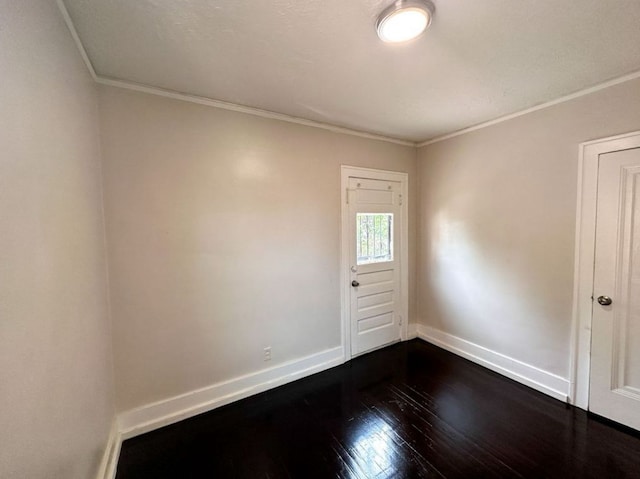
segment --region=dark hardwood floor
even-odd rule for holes
[[[519,477],[542,478],[549,477],[640,478],[640,436],[617,428],[585,413],[419,340],[413,340],[372,353],[335,368],[124,442],[118,467],[117,479],[210,478],[417,478],[437,477],[460,478]]]

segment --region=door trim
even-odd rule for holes
[[[640,147],[640,130],[620,135],[587,142],[579,144],[579,153],[574,267],[574,281],[570,367],[570,381],[569,402],[574,405],[583,409],[588,409],[589,403],[591,340],[591,328],[592,324],[595,251],[596,217],[599,158],[602,154]]]
[[[357,177],[400,182],[402,198],[400,229],[400,305],[402,321],[400,332],[400,338],[402,342],[408,339],[408,297],[409,279],[408,268],[409,264],[408,257],[408,173],[341,165],[341,227],[340,231],[341,241],[340,267],[341,313],[341,342],[345,361],[349,361],[352,357],[351,348],[351,330],[349,321],[350,317],[349,310],[350,280],[349,269],[350,265],[349,248],[349,210],[347,202],[347,191],[350,177]]]

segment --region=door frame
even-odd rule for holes
[[[400,224],[400,303],[401,317],[400,340],[405,341],[408,337],[408,323],[409,319],[408,310],[409,275],[408,270],[409,263],[408,258],[409,251],[408,230],[408,174],[402,172],[341,165],[341,227],[340,231],[341,241],[340,267],[341,313],[341,340],[345,363],[352,358],[351,345],[350,304],[350,267],[349,220],[348,189],[350,177],[366,178],[387,181],[396,181],[401,183],[402,202],[400,206],[401,213]]]
[[[581,143],[579,149],[576,222],[575,239],[574,280],[570,372],[570,383],[569,400],[571,404],[586,410],[589,406],[589,394],[591,355],[591,334],[593,307],[597,197],[599,161],[600,155],[640,147],[640,130],[624,134]]]

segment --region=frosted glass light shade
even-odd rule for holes
[[[376,26],[378,35],[383,42],[396,43],[405,42],[420,36],[431,23],[433,8],[429,2],[399,0],[382,12],[377,21]]]

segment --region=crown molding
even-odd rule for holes
[[[485,128],[593,93],[623,83],[640,78],[640,70],[612,79],[544,103],[465,128],[430,139],[416,142],[340,126],[247,106],[186,93],[104,76],[97,74],[93,65],[80,39],[63,0],[55,0],[83,60],[94,81],[100,84],[146,93],[198,104],[247,114],[326,130],[336,133],[376,140],[406,146],[420,148]]]
[[[392,143],[405,146],[416,147],[416,143],[414,142],[343,127],[332,124],[315,121],[289,115],[214,99],[210,98],[147,85],[98,75],[95,79],[97,83],[104,85],[126,89],[207,106],[251,115],[276,120],[327,130],[336,133]]]
[[[66,7],[63,0],[55,0],[66,25],[86,66],[90,74],[94,81],[97,81],[97,74],[81,41]]]
[[[68,29],[88,70],[95,82],[101,84],[145,93],[231,111],[243,113],[264,118],[272,119],[326,130],[337,133],[396,144],[404,146],[416,147],[416,142],[349,128],[327,123],[306,119],[285,114],[214,99],[210,98],[152,86],[115,78],[99,75],[96,71],[83,45],[63,0],[55,0]]]
[[[449,139],[494,125],[531,113],[556,105],[611,87],[623,83],[640,78],[640,70],[606,81],[590,87],[532,107],[466,128],[421,142],[417,142],[416,147],[419,148],[443,141]]]

